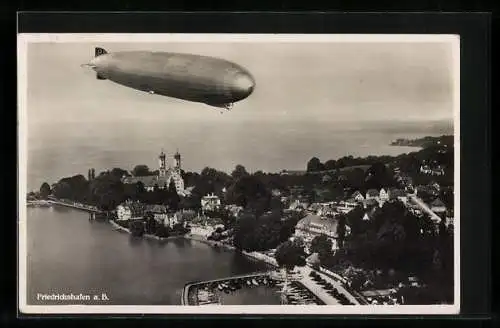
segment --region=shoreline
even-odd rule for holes
[[[142,238],[161,241],[172,239],[182,238],[185,236],[183,235],[165,237],[161,237],[154,235],[148,234],[144,234],[141,236],[137,238]],[[127,233],[131,235],[131,233],[130,229],[123,227],[118,224],[113,220],[108,220],[109,223],[115,228],[114,230],[123,232]]]
[[[394,144],[390,143],[389,146],[396,147],[403,147],[416,148],[423,149],[423,147],[419,145],[410,145],[398,144]]]
[[[233,251],[239,254],[243,255],[248,258],[262,262],[275,268],[279,268],[276,262],[273,258],[258,252],[253,252],[239,251],[233,246],[220,242],[208,240],[204,239],[204,237],[199,235],[189,233],[183,236],[186,239],[197,241],[208,245],[214,247],[219,248],[223,248],[230,251]]]

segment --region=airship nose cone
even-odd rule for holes
[[[253,91],[255,87],[255,82],[252,76],[246,73],[239,73],[235,78],[233,85],[233,94],[237,97],[242,99],[250,95]]]

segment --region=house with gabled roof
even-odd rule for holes
[[[362,202],[366,199],[365,198],[361,193],[360,191],[355,191],[352,196],[352,198],[356,200],[358,202]]]
[[[389,196],[387,191],[383,188],[382,187],[379,193],[379,200],[383,202],[385,202],[385,201],[389,200]]]
[[[437,214],[446,213],[446,209],[447,211],[445,204],[438,198],[431,202],[430,207],[433,212]]]

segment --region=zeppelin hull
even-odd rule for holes
[[[233,103],[246,98],[253,90],[255,83],[253,78],[247,70],[237,64],[220,59],[209,57],[186,54],[143,52],[121,52],[101,55],[95,58],[92,64],[99,77],[135,89],[150,93],[218,106]]]

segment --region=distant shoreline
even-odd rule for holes
[[[453,141],[454,135],[442,135],[440,136],[427,136],[420,138],[414,139],[400,138],[394,141],[393,141],[388,145],[392,146],[396,146],[413,147],[422,149],[427,148],[433,146],[453,146]]]

